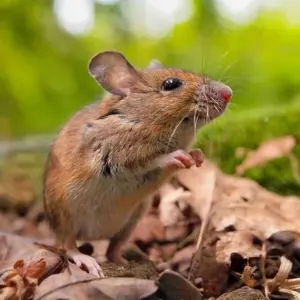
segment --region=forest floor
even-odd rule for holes
[[[240,148],[236,145],[221,152],[216,147],[210,152],[215,142],[212,136],[212,144],[203,147],[205,152],[224,161],[230,153],[235,153],[234,163],[230,162],[236,174],[229,174],[221,167],[207,159],[201,167],[182,170],[160,189],[153,199],[153,205],[135,229],[124,251],[124,255],[130,262],[124,266],[106,262],[105,253],[109,241],[79,242],[80,252],[94,256],[99,260],[106,277],[98,280],[66,259],[64,252],[51,246],[53,242],[53,234],[49,228],[44,214],[41,199],[41,181],[47,143],[37,151],[34,142],[6,145],[1,150],[0,199],[0,299],[153,299],[212,299],[227,300],[297,299],[300,295],[297,291],[300,287],[300,196],[286,191],[282,194],[271,190],[279,189],[284,182],[284,172],[279,169],[283,178],[280,184],[274,181],[271,188],[267,189],[252,179],[243,177],[253,170],[260,170],[259,177],[273,164],[287,162],[291,169],[292,192],[299,188],[297,157],[299,141],[297,136],[282,135],[275,139],[267,139],[260,145],[255,141],[251,150]],[[243,138],[254,137],[249,123],[249,135]],[[280,120],[283,111],[278,111]],[[13,153],[11,147],[17,149]]]

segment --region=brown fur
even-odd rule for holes
[[[102,101],[87,106],[73,116],[58,135],[51,148],[45,174],[44,201],[47,215],[60,243],[73,245],[69,240],[75,236],[85,239],[112,238],[112,243],[109,250],[119,249],[126,239],[146,208],[148,201],[146,201],[173,172],[155,164],[157,158],[179,149],[188,150],[194,138],[195,129],[221,114],[226,106],[218,91],[228,87],[196,74],[177,69],[169,69],[158,66],[144,70],[135,70],[122,55],[115,52],[105,52],[94,56],[89,65],[90,74],[108,91],[114,93],[106,95]],[[168,78],[179,78],[183,82],[182,86],[170,91],[162,90],[162,85]]]

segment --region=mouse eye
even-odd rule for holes
[[[176,78],[170,78],[163,82],[161,89],[162,87],[162,90],[166,91],[170,91],[175,89],[181,86],[182,85],[182,81],[180,79]]]

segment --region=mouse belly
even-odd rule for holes
[[[78,239],[88,240],[109,239],[121,230],[130,219],[135,210],[142,201],[151,201],[151,195],[158,189],[161,184],[161,179],[149,182],[140,183],[135,181],[134,185],[130,182],[119,181],[115,180],[106,180],[95,182],[92,181],[88,184],[82,185],[78,184],[73,186],[70,195],[69,202],[72,226],[73,233],[77,235]]]
[[[79,224],[75,228],[77,227],[77,235],[78,239],[91,240],[110,239],[123,228],[124,228],[126,223],[130,220],[130,218],[140,199],[109,199],[110,204],[106,206],[99,206],[90,211],[86,210],[79,219],[73,220]],[[123,205],[122,209],[119,208]]]

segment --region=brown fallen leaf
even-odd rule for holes
[[[14,263],[13,267],[6,270],[0,272],[0,279],[3,283],[3,285],[0,289],[0,297],[3,293],[7,292],[7,288],[11,287],[8,292],[13,293],[14,297],[25,299],[32,299],[38,284],[45,278],[50,275],[56,271],[63,270],[58,268],[60,262],[60,257],[52,252],[42,249],[34,253],[33,257],[27,261],[22,260],[18,260]]]
[[[243,258],[258,257],[261,255],[261,244],[258,244],[259,239],[254,235],[250,232],[246,230],[241,230],[239,231],[229,232],[221,234],[218,239],[216,243],[216,257],[217,261],[226,263],[230,263],[232,253],[237,253],[243,257]]]
[[[45,279],[41,284],[35,295],[34,300],[66,299],[72,299],[76,300],[81,299],[94,299],[109,300],[113,299],[118,300],[137,300],[144,298],[153,294],[157,291],[157,287],[154,281],[150,280],[131,278],[96,278],[82,271],[71,263],[69,270],[65,269],[63,273],[53,275]]]
[[[28,277],[36,279],[38,279],[42,276],[46,269],[46,262],[44,258],[40,258],[39,260],[31,260],[25,265],[24,266],[24,261],[18,261],[14,264],[13,268],[17,270],[18,274],[22,277]]]
[[[157,291],[157,287],[155,281],[151,280],[132,278],[105,278],[100,281],[96,281],[92,282],[92,285],[103,292],[106,295],[112,298],[118,300],[139,300],[149,296],[153,294]]]
[[[188,275],[187,272],[187,271],[190,267],[191,260],[195,249],[195,245],[192,245],[185,247],[175,253],[173,257],[169,261],[171,268],[176,270],[182,274],[184,274]]]
[[[297,220],[300,215],[300,197],[294,196],[287,196],[289,197],[285,197],[280,203],[280,207],[279,208],[282,214],[288,219],[293,220]]]
[[[12,269],[8,270],[1,274],[1,280],[2,284],[0,290],[0,297],[4,288],[4,293],[7,292],[7,288],[14,288],[9,290],[12,298],[21,299],[32,299],[36,289],[38,276],[39,278],[44,270],[45,265],[43,261],[34,262],[30,262],[25,265],[24,260],[18,260],[14,265]]]
[[[161,187],[159,192],[160,196],[160,202],[159,209],[160,219],[164,226],[171,226],[178,223],[179,221],[184,220],[184,215],[183,217],[182,211],[187,205],[186,200],[192,197],[190,191],[186,191],[182,188],[177,188],[173,187],[170,183],[166,183]]]
[[[11,234],[3,233],[0,232],[0,243],[1,247],[0,256],[0,270],[3,270],[9,267],[12,267],[17,260],[28,259],[35,251],[39,249],[35,244],[34,246],[33,239],[26,238]]]
[[[216,250],[212,247],[204,247],[202,253],[202,258],[200,266],[195,275],[195,278],[201,278],[202,280],[201,286],[203,289],[203,293],[205,297],[217,297],[225,290],[228,279],[229,271],[230,264],[226,262],[217,260],[216,257]]]
[[[39,279],[39,283],[47,277],[53,274],[59,273],[60,272],[69,265],[68,264],[67,258],[64,254],[60,253],[56,253],[52,251],[50,251],[46,249],[39,249],[33,254],[31,258],[31,262],[34,262],[43,260],[45,263],[45,269],[44,267],[43,272],[39,277],[35,277]]]
[[[187,199],[191,198],[191,194],[189,191],[185,191],[182,187],[175,188],[172,184],[166,183],[159,189],[160,203],[158,208],[159,210],[159,217],[161,221],[165,228],[165,239],[168,241],[172,241],[176,242],[184,238],[188,234],[188,230],[187,225],[184,221],[185,220],[184,211],[188,206]],[[172,252],[171,248],[166,245],[163,250],[165,255],[171,254]]]
[[[150,243],[155,240],[163,240],[165,236],[165,229],[162,223],[158,217],[154,215],[150,214],[144,216],[140,222],[139,222],[131,235],[130,240],[131,241],[138,241],[146,244]]]
[[[267,238],[276,232],[284,230],[299,231],[300,228],[297,222],[292,223],[281,215],[266,209],[258,209],[252,206],[246,207],[232,207],[224,208],[221,210],[215,210],[213,215],[211,221],[217,231],[221,231],[227,228],[231,227],[238,231],[241,230],[253,232],[259,237],[263,238]]]
[[[254,287],[256,283],[256,282],[252,277],[252,268],[250,266],[246,265],[243,271],[243,273],[241,277],[241,280],[249,287]]]
[[[163,261],[164,257],[163,249],[159,246],[154,244],[154,245],[149,248],[147,252],[148,256],[150,260],[156,263],[159,263]]]
[[[250,151],[247,155],[245,160],[241,164],[236,167],[236,174],[240,175],[244,174],[246,170],[254,167],[261,166],[268,162],[268,161],[280,158],[289,154],[296,145],[296,139],[292,136],[285,136],[266,141],[261,144],[256,151]]]
[[[184,169],[177,173],[176,177],[178,181],[181,185],[187,189],[192,193],[192,198],[187,198],[189,204],[190,204],[201,219],[202,220],[204,219],[211,204],[215,183],[216,178],[218,171],[217,167],[210,162],[205,160],[200,168],[196,168]]]
[[[15,288],[13,287],[5,287],[1,289],[0,294],[0,300],[18,300],[17,296],[15,294]]]

